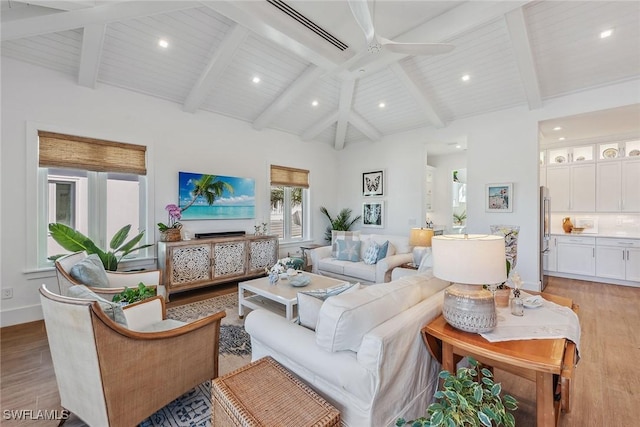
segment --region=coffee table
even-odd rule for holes
[[[244,308],[259,309],[263,308],[284,316],[288,320],[292,320],[294,316],[294,309],[297,304],[297,293],[301,291],[330,288],[345,283],[345,281],[310,273],[301,273],[311,277],[311,282],[307,286],[301,287],[295,287],[291,286],[288,279],[281,279],[275,284],[270,284],[268,277],[264,277],[238,283],[238,306],[240,319],[244,317]]]
[[[575,344],[565,339],[540,339],[490,342],[478,334],[461,331],[450,326],[441,315],[422,329],[422,336],[432,356],[442,364],[442,368],[454,373],[457,361],[463,356],[471,356],[486,366],[501,369],[535,382],[536,390],[537,427],[557,426],[560,409],[570,413],[570,384],[575,364]],[[577,311],[578,307],[573,304],[571,299],[547,294],[541,294],[544,298]],[[560,401],[554,401],[554,376],[558,376],[560,383]]]

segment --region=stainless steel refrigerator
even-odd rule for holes
[[[541,186],[540,189],[540,251],[539,274],[539,278],[541,286],[541,290],[544,290],[548,282],[548,276],[544,274],[544,266],[547,265],[547,254],[549,253],[550,235],[550,201],[549,192],[547,187]]]

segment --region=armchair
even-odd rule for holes
[[[106,315],[97,301],[55,295],[42,285],[40,289],[40,296],[52,359],[62,406],[67,411],[74,413],[86,423],[93,426],[121,426],[136,425],[155,412],[200,383],[217,377],[220,323],[225,314],[221,312],[187,324],[165,318],[164,299],[160,296],[126,306],[124,310],[127,326],[116,323]]]
[[[135,288],[141,282],[150,287],[157,287],[160,283],[160,270],[147,270],[136,272],[120,272],[106,271],[107,277],[109,284],[109,288],[94,287],[84,284],[92,291],[101,297],[111,301],[114,296],[124,291],[124,287]],[[71,269],[74,265],[87,257],[87,252],[76,252],[56,259],[55,265],[59,288],[59,295],[68,296],[68,291],[71,286],[83,284],[73,278],[70,273]]]

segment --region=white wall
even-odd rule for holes
[[[26,177],[36,171],[28,167],[27,144],[35,143],[27,137],[27,128],[33,124],[80,135],[145,145],[148,149],[150,216],[147,231],[155,242],[159,239],[156,222],[166,222],[165,204],[177,202],[179,170],[254,178],[256,182],[256,220],[188,221],[184,226],[192,232],[205,231],[241,230],[252,233],[254,224],[269,216],[268,166],[273,163],[309,169],[313,194],[310,208],[313,218],[312,235],[321,238],[326,223],[319,212],[320,204],[333,209],[338,187],[334,171],[338,153],[325,144],[303,142],[293,135],[277,131],[256,131],[248,123],[205,112],[183,113],[180,105],[112,87],[100,85],[95,90],[77,86],[74,77],[50,71],[2,57],[2,164],[1,249],[2,257],[1,288],[13,288],[14,298],[1,301],[1,325],[5,326],[41,318],[37,288],[43,283],[57,287],[53,269],[34,271],[26,255],[35,243],[25,238],[34,227],[27,219],[36,207],[35,195],[25,188]]]
[[[384,229],[364,229],[369,232],[407,235],[412,225],[422,221],[424,167],[428,144],[463,137],[467,140],[468,203],[467,232],[487,233],[491,224],[512,224],[521,226],[517,267],[528,289],[538,289],[538,121],[640,102],[639,80],[545,101],[544,107],[534,112],[522,107],[469,118],[452,123],[443,129],[420,129],[387,137],[375,143],[348,144],[344,150],[337,152],[324,144],[300,141],[296,136],[276,131],[256,131],[247,123],[204,112],[190,114],[181,112],[180,105],[101,85],[97,90],[78,87],[74,78],[2,58],[2,202],[1,211],[2,258],[1,287],[14,287],[14,299],[1,301],[2,326],[40,318],[37,289],[41,282],[56,283],[51,271],[26,274],[27,229],[34,226],[25,219],[35,203],[22,184],[27,171],[25,122],[45,123],[97,137],[141,144],[149,146],[152,224],[165,220],[164,206],[177,199],[177,171],[185,170],[256,178],[256,194],[263,196],[262,212],[258,207],[258,218],[267,211],[267,165],[272,162],[310,169],[313,189],[312,211],[314,240],[322,241],[326,222],[319,212],[319,206],[324,205],[334,214],[345,206],[360,214],[363,200],[361,182],[363,172],[385,169],[385,181],[386,223]],[[485,213],[484,208],[485,183],[513,182],[515,195],[513,213]],[[232,229],[253,230],[253,221],[235,222],[211,222],[188,224],[194,231]]]

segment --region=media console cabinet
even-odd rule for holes
[[[195,289],[212,285],[259,276],[265,274],[265,268],[269,268],[275,264],[278,258],[278,236],[265,236],[245,235],[225,237],[206,238],[173,242],[158,242],[158,261],[166,294],[165,297],[168,302],[172,293]]]

